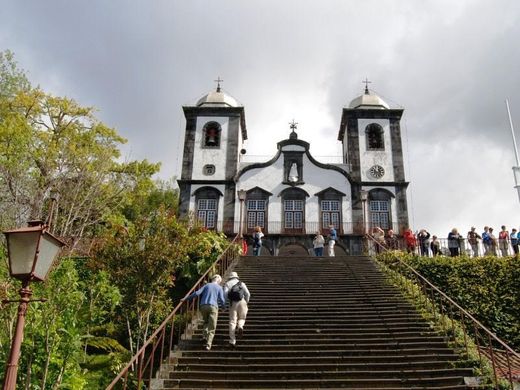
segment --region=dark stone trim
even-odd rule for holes
[[[241,118],[240,119],[240,124],[242,135],[243,140],[247,140],[247,133],[244,107],[207,107],[187,106],[183,106],[183,110],[186,118],[192,117],[203,116],[237,117]]]
[[[260,163],[253,163],[249,165],[246,166],[237,172],[234,179],[236,181],[238,181],[241,176],[246,172],[253,169],[262,168],[269,166],[273,164],[277,161],[281,154],[281,151],[279,150],[274,157],[270,160],[266,162]]]
[[[350,164],[351,170],[351,174],[352,180],[361,181],[360,151],[359,132],[357,119],[353,118],[349,118],[348,123],[347,149],[347,153],[345,157],[345,163]],[[343,137],[339,140],[343,142]]]
[[[377,187],[379,188],[374,188],[369,190],[369,194],[374,191],[382,191],[388,194],[389,197],[395,198],[396,196],[390,191],[386,188]]]
[[[392,155],[394,174],[394,180],[400,182],[405,180],[404,163],[403,158],[403,152],[401,136],[400,123],[398,119],[390,119],[390,129],[391,141]]]
[[[234,182],[226,185],[223,199],[224,203],[223,206],[223,216],[224,226],[233,226],[235,219],[235,206],[237,193],[236,192],[236,185]],[[237,215],[237,221],[239,218]]]
[[[346,171],[342,168],[336,165],[323,163],[320,162],[315,159],[312,156],[309,151],[306,151],[306,155],[313,164],[318,167],[323,169],[334,170],[340,173],[347,178],[348,181],[351,182],[353,181],[351,175]]]
[[[191,195],[193,196],[197,196],[199,192],[203,191],[210,190],[215,192],[221,196],[224,196],[221,191],[216,188],[211,186],[212,185],[206,185],[208,186],[201,187],[195,190]]]
[[[183,157],[181,178],[186,180],[191,178],[193,173],[193,166],[194,150],[195,140],[196,122],[196,118],[192,117],[186,119],[186,125]]]
[[[277,146],[280,151],[284,146],[291,145],[296,145],[301,146],[305,148],[305,151],[308,151],[310,144],[307,142],[302,140],[296,139],[288,139],[278,142]]]
[[[315,196],[319,196],[318,197],[327,192],[333,192],[340,196],[346,196],[346,194],[332,187],[329,187],[316,193]]]
[[[191,196],[191,188],[190,184],[178,181],[179,189],[179,206],[178,213],[181,218],[187,216],[189,212],[189,204]]]
[[[300,188],[296,188],[290,187],[291,188],[286,188],[279,192],[278,197],[283,197],[286,192],[296,190],[301,192],[305,194],[307,198],[311,196],[304,190]]]
[[[258,186],[256,186],[252,188],[248,190],[247,189],[247,194],[251,193],[252,192],[259,191],[269,196],[272,196],[273,194],[271,192],[267,191],[262,188]]]
[[[225,174],[226,179],[232,179],[236,175],[238,163],[238,137],[239,125],[237,117],[230,117],[228,125],[228,137],[226,157]]]
[[[360,184],[364,186],[386,187],[402,187],[407,188],[409,184],[409,182],[361,182]]]
[[[338,140],[343,141],[344,136],[347,125],[351,119],[392,119],[399,120],[402,116],[404,109],[380,109],[382,110],[374,109],[358,109],[344,108],[342,112],[340,127],[338,134]]]
[[[232,180],[210,180],[212,181],[206,180],[183,180],[177,180],[180,186],[181,183],[193,184],[205,184],[209,186],[219,184],[225,184],[234,183],[234,181]]]

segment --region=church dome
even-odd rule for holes
[[[222,107],[237,107],[241,106],[236,99],[229,95],[221,91],[219,86],[216,91],[212,91],[205,95],[197,101],[196,106],[201,107],[199,106]]]
[[[356,109],[390,109],[389,105],[375,93],[371,92],[366,88],[364,94],[352,100],[349,105],[349,108]]]

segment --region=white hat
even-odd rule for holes
[[[229,275],[228,279],[237,278],[238,278],[238,274],[235,272],[231,272]]]

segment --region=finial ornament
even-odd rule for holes
[[[294,121],[294,119],[289,123],[290,127],[290,128],[292,131],[290,135],[290,139],[297,139],[297,135],[295,131],[297,128],[298,123]]]
[[[365,94],[369,94],[368,85],[369,83],[373,83],[367,79],[369,78],[367,78],[363,81],[361,82],[365,83]]]
[[[221,88],[220,83],[224,81],[224,80],[220,78],[220,76],[217,78],[218,79],[213,81],[217,82],[217,87],[216,92],[221,92]]]

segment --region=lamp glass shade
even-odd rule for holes
[[[48,233],[44,232],[41,238],[40,243],[38,259],[35,266],[33,274],[33,278],[43,281],[46,277],[56,257],[60,251],[63,244]]]
[[[240,201],[244,201],[246,199],[247,193],[245,190],[242,189],[238,191],[238,197]]]
[[[38,245],[39,237],[42,234],[41,229],[21,232],[10,232],[6,234],[7,238],[9,256],[10,266],[10,272],[11,276],[21,279],[28,277],[31,274],[36,255]]]

